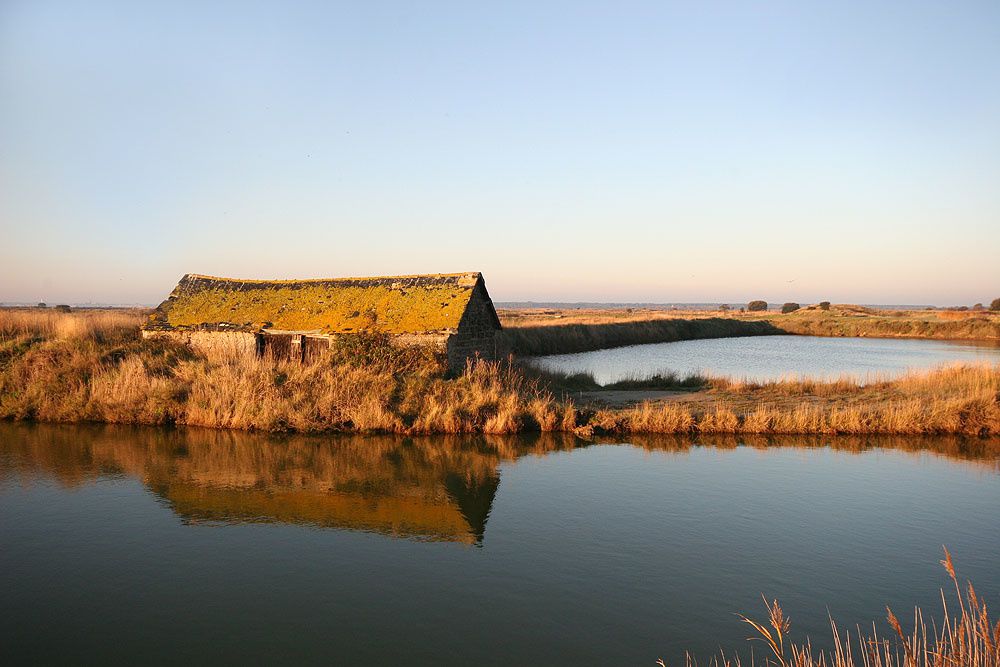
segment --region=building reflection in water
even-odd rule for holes
[[[139,480],[184,521],[191,524],[282,523],[373,532],[398,537],[481,545],[501,477],[500,464],[528,455],[539,455],[597,444],[565,434],[538,434],[531,436],[461,436],[409,437],[377,435],[278,436],[214,430],[0,423],[0,480],[51,478],[66,486],[83,486],[103,476],[125,475]],[[830,447],[851,452],[883,447],[933,453],[964,460],[997,472],[999,447],[996,440],[949,438],[805,437],[726,437],[632,436],[628,443],[652,451],[686,451],[700,445],[728,448],[742,445],[767,449],[775,446]]]

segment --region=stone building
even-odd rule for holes
[[[383,277],[272,281],[231,279],[192,274],[185,275],[165,301],[158,306],[143,329],[143,338],[166,337],[180,340],[196,348],[305,359],[314,352],[329,347],[336,336],[364,332],[381,332],[400,345],[430,344],[446,354],[450,370],[460,370],[469,357],[496,359],[500,322],[480,273]]]

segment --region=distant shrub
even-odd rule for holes
[[[800,304],[792,302],[787,302],[781,307],[781,312],[784,314],[790,313],[800,309]]]
[[[47,308],[47,304],[44,302],[39,302],[37,305],[38,308]]]
[[[55,306],[56,311],[64,313],[68,313],[72,310],[70,306],[65,304],[60,304]]]
[[[986,309],[982,303],[977,303],[972,306],[972,310],[975,311],[982,311]]]
[[[990,310],[995,311],[1000,311],[1000,298],[997,298],[992,301],[990,306]]]
[[[719,308],[719,310],[724,312],[730,310],[730,306],[727,304],[721,304]]]
[[[819,306],[820,310],[827,311],[830,309],[831,303],[828,301],[823,301],[819,303]]]
[[[767,302],[762,300],[755,300],[748,303],[747,310],[751,312],[760,311],[766,311],[768,307]]]

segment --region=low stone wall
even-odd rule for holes
[[[278,345],[276,340],[262,346],[258,340],[259,334],[247,332],[209,331],[171,331],[145,330],[141,333],[144,339],[164,338],[180,342],[197,351],[214,354],[241,355],[256,355],[266,350],[289,358],[306,359],[332,345],[337,335],[307,334],[282,334],[269,336],[288,345]],[[458,334],[443,332],[398,335],[391,337],[395,345],[406,346],[422,345],[431,347],[446,354],[449,370],[459,372],[463,370],[467,359],[477,357],[491,360],[497,358],[495,329],[475,327]]]

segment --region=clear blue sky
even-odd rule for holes
[[[158,302],[184,272],[250,277],[312,277],[481,270],[497,300],[769,301],[967,304],[1000,296],[1000,2],[525,2],[140,2],[0,0],[0,301]]]

